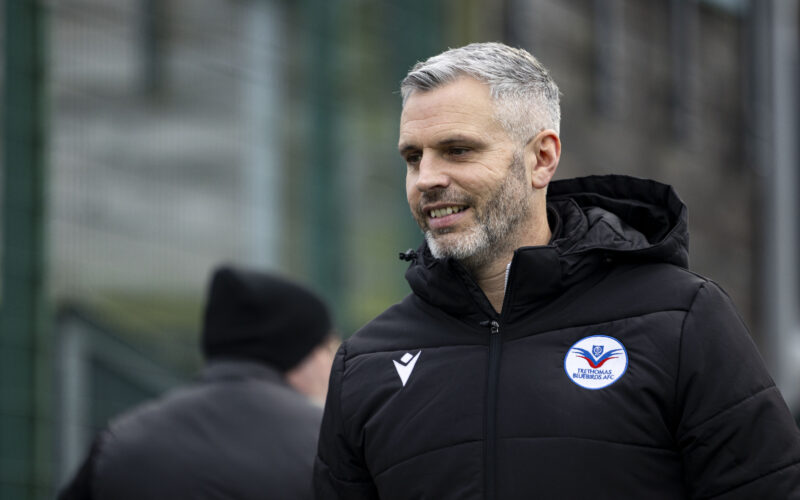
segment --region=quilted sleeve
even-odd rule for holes
[[[317,500],[347,499],[352,500],[369,500],[378,499],[378,495],[371,477],[363,461],[363,453],[347,438],[341,408],[341,385],[343,381],[346,350],[346,343],[343,343],[336,355],[332,368],[322,423],[317,455],[314,468],[314,487]]]
[[[676,392],[677,423],[676,438],[683,459],[685,484],[691,498],[738,499],[779,499],[800,498],[800,433],[781,395],[770,376],[746,328],[727,295],[715,284],[707,282],[699,290],[683,324]]]

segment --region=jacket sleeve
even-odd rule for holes
[[[352,500],[369,500],[378,499],[378,494],[370,474],[363,460],[363,451],[348,435],[342,413],[341,395],[344,376],[345,357],[347,346],[344,342],[337,353],[332,368],[326,401],[314,470],[314,487],[317,500],[347,499]]]
[[[800,433],[782,397],[768,373],[747,330],[729,298],[713,283],[707,282],[701,286],[685,319],[681,338],[679,368],[676,390],[677,425],[676,438],[683,458],[685,483],[691,498],[707,499],[800,498]]]

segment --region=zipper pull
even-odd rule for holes
[[[497,320],[492,320],[490,324],[491,327],[490,332],[492,334],[498,334],[500,326]]]

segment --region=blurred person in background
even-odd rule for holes
[[[266,273],[224,266],[214,271],[205,308],[201,343],[206,363],[197,382],[173,391],[158,400],[136,408],[114,419],[95,439],[89,455],[73,480],[61,493],[59,499],[251,499],[311,499],[313,462],[330,368],[338,340],[333,332],[328,309],[319,297],[301,285]]]
[[[406,190],[411,211],[426,237],[420,248],[400,255],[411,263],[405,275],[413,292],[342,344],[334,362],[315,469],[315,486],[318,499],[564,499],[607,498],[689,499],[800,499],[800,433],[730,299],[713,281],[688,271],[687,210],[671,187],[652,181],[622,176],[597,176],[551,182],[561,157],[559,90],[546,69],[530,53],[492,42],[452,49],[414,66],[401,84],[403,103],[398,148],[407,165]]]

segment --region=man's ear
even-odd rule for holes
[[[550,129],[546,129],[537,134],[524,148],[525,163],[529,170],[531,175],[532,186],[537,189],[542,189],[546,188],[553,176],[559,163],[561,151],[561,144],[560,139],[557,133]]]

